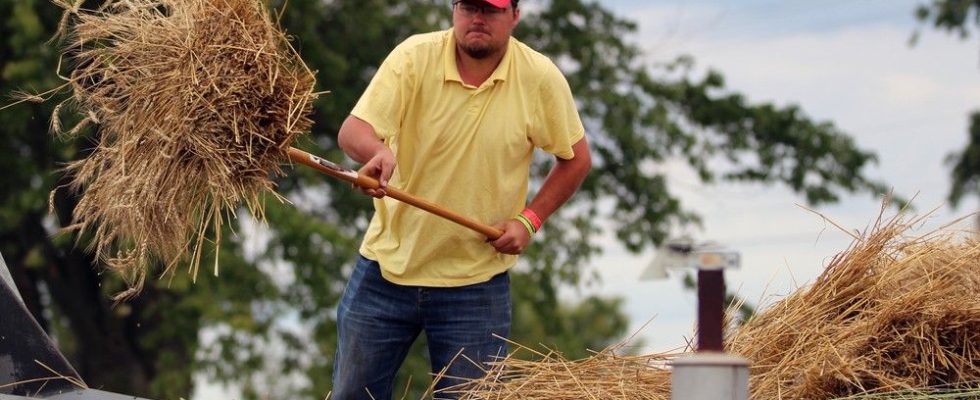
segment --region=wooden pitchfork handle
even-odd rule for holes
[[[439,216],[466,227],[482,234],[491,239],[496,239],[503,235],[502,230],[483,224],[461,215],[429,201],[417,197],[401,190],[388,186],[385,190],[388,196]],[[381,186],[376,179],[359,174],[355,171],[290,146],[288,150],[288,156],[293,162],[303,164],[325,174],[351,183],[361,187],[376,189]]]

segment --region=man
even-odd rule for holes
[[[446,375],[436,383],[438,389],[483,376],[486,363],[507,354],[503,338],[509,335],[511,312],[508,272],[542,223],[577,190],[592,165],[584,130],[566,80],[551,61],[510,36],[521,16],[517,0],[463,0],[453,2],[453,29],[410,37],[389,54],[339,132],[339,145],[354,160],[364,164],[359,172],[379,179],[382,188],[361,190],[375,197],[376,212],[361,244],[360,256],[338,307],[338,341],[333,394],[336,399],[390,399],[395,374],[417,334],[425,331],[433,373]],[[504,235],[492,240],[455,224],[384,196],[388,184],[502,230]],[[534,200],[526,206],[529,168],[535,147],[555,155],[556,162]]]

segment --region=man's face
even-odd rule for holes
[[[453,12],[454,35],[459,48],[472,58],[482,59],[505,49],[512,32],[519,19],[519,11],[509,6],[503,9],[497,8],[483,1],[475,0],[462,0],[455,4]]]

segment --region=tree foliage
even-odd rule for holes
[[[963,150],[949,154],[945,160],[951,171],[951,188],[948,197],[950,202],[955,206],[966,196],[973,196],[980,197],[980,111],[975,111],[969,116],[968,143]],[[980,26],[980,1],[972,0],[934,0],[929,3],[919,5],[916,10],[916,16],[921,22],[931,24],[935,29],[958,35],[960,39],[966,40],[975,27]]]
[[[294,204],[267,201],[267,227],[243,217],[233,230],[241,235],[222,244],[220,277],[200,276],[195,285],[183,274],[156,280],[135,300],[114,307],[107,298],[121,283],[105,273],[85,249],[86,239],[56,235],[57,228],[68,224],[78,195],[65,190],[53,192],[54,216],[47,214],[48,194],[62,183],[61,164],[84,156],[91,144],[84,140],[66,143],[45,134],[53,102],[20,105],[0,112],[0,167],[0,184],[0,248],[31,311],[57,339],[90,386],[159,399],[187,398],[193,390],[194,374],[240,386],[245,398],[322,398],[329,390],[335,338],[334,310],[371,211],[369,198],[305,169],[297,169],[280,180],[279,188]],[[591,298],[572,306],[559,300],[559,288],[590,283],[595,275],[589,262],[603,250],[596,245],[599,236],[611,231],[626,248],[639,251],[662,241],[673,228],[699,220],[668,189],[668,177],[653,166],[670,159],[684,159],[705,182],[728,180],[787,185],[813,205],[836,201],[843,192],[883,193],[884,185],[867,177],[864,169],[876,160],[830,122],[813,121],[799,107],[749,103],[742,94],[727,89],[719,72],[698,73],[687,57],[652,66],[626,38],[636,32],[636,24],[611,12],[598,3],[578,0],[528,2],[517,37],[553,58],[566,73],[584,119],[595,156],[594,170],[575,198],[550,220],[514,272],[514,341],[541,344],[562,350],[568,358],[583,357],[621,337],[629,325],[617,299]],[[344,157],[336,145],[336,131],[388,51],[410,34],[449,27],[450,2],[438,0],[270,0],[270,9],[284,8],[280,22],[307,63],[317,71],[319,89],[332,92],[316,105],[314,129],[299,146],[336,160]],[[0,91],[6,92],[55,88],[58,47],[45,43],[59,24],[59,8],[43,0],[0,0]],[[423,352],[413,352],[401,374],[403,385],[412,374],[413,391],[420,392],[427,382]],[[534,163],[534,187],[540,183],[551,162],[543,157]]]

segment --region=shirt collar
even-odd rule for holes
[[[443,53],[444,75],[444,81],[453,81],[463,83],[458,69],[455,55],[456,49],[455,36],[451,27],[447,32],[448,39],[444,42],[446,43]],[[512,57],[514,44],[513,43],[515,39],[511,37],[508,41],[508,47],[502,59],[494,71],[484,84],[492,84],[498,81],[506,81],[509,74]]]

